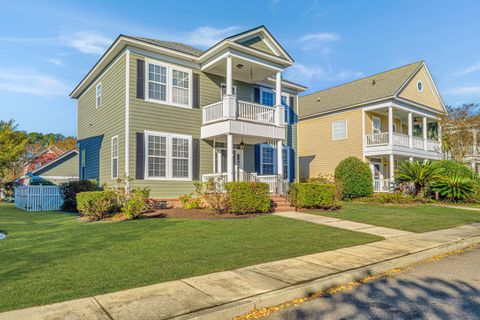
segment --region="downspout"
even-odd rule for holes
[[[130,188],[130,183],[129,178],[130,180],[129,169],[129,108],[129,101],[130,103],[129,94],[130,78],[129,74],[130,58],[130,51],[127,47],[126,52],[126,72],[125,81],[126,79],[125,87],[126,85],[125,92],[125,187],[128,191]]]

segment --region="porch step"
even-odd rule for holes
[[[278,196],[274,195],[272,196],[271,197],[271,208],[273,212],[286,211],[294,211],[295,209],[285,198]]]

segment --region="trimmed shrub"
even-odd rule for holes
[[[132,219],[134,219],[140,216],[143,210],[147,209],[147,204],[149,196],[149,189],[134,189],[131,193],[128,199],[125,201],[121,210],[125,215]]]
[[[371,197],[360,198],[356,200],[360,202],[375,204],[398,204],[402,205],[415,204],[424,203],[430,200],[425,198],[421,198],[410,195],[399,193],[378,193]]]
[[[220,183],[214,179],[210,178],[205,182],[196,182],[194,183],[196,190],[195,191],[203,201],[207,206],[209,208],[213,210],[215,214],[219,214],[227,209],[227,195],[225,191],[224,193],[223,183]]]
[[[76,197],[77,203],[77,208],[80,213],[85,216],[91,220],[98,220],[106,217],[114,211],[116,206],[115,195],[113,191],[110,190],[106,191],[98,191],[84,192],[78,193]]]
[[[373,193],[373,179],[370,167],[367,163],[356,157],[349,157],[342,160],[336,167],[334,177],[341,187],[342,193],[342,198],[346,200],[361,197],[371,196]]]
[[[332,184],[306,183],[292,183],[290,190],[290,201],[292,205],[298,208],[310,208],[333,209],[339,208],[340,204],[337,197],[336,190],[336,186]]]
[[[227,192],[227,207],[229,212],[238,214],[255,213],[264,213],[269,211],[270,207],[270,197],[269,186],[267,183],[257,182],[230,182],[225,184],[225,188]]]
[[[98,185],[97,180],[81,180],[77,181],[73,181],[65,183],[61,185],[60,192],[64,202],[61,207],[61,210],[69,212],[78,212],[77,207],[76,195],[81,192],[95,191],[99,191],[102,189]]]
[[[179,197],[180,203],[181,201],[182,208],[187,209],[196,209],[201,208],[201,198],[197,197],[193,197],[193,195],[191,194],[184,194],[186,195],[182,195]]]

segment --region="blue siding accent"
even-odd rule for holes
[[[104,136],[100,135],[98,136],[90,137],[78,141],[79,151],[79,175],[80,179],[94,179],[98,181],[100,180],[100,151],[102,144]],[[83,160],[82,158],[85,154],[85,166],[84,171],[82,176],[81,164]]]

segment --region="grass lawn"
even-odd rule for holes
[[[480,222],[480,212],[471,211],[427,205],[403,206],[393,205],[376,205],[360,203],[344,203],[343,208],[337,212],[318,212],[319,215],[336,217],[342,219],[397,229],[414,232],[424,232],[452,227],[475,222]]]
[[[151,219],[120,222],[106,222],[80,223],[73,215],[49,212],[41,213],[30,213],[18,210],[9,205],[0,205],[0,232],[7,233],[7,238],[0,241],[0,311],[38,305],[109,292],[219,271],[275,260],[381,240],[379,237],[273,216],[266,216],[250,219],[210,220]]]

